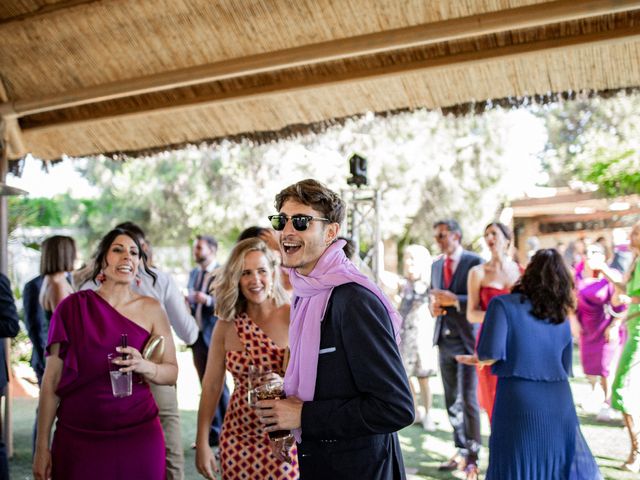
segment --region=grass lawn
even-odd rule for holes
[[[409,479],[452,479],[456,477],[450,473],[442,473],[437,470],[438,464],[454,453],[450,427],[443,406],[443,400],[440,379],[435,377],[432,381],[432,387],[435,393],[433,414],[438,424],[437,432],[426,434],[418,425],[409,427],[400,432],[400,437]],[[620,420],[604,423],[597,422],[594,415],[587,414],[578,409],[583,433],[597,460],[605,479],[625,480],[638,479],[637,474],[622,472],[617,468],[626,458],[629,450],[629,439]],[[14,457],[10,460],[11,480],[23,480],[31,478],[31,433],[37,399],[25,398],[15,398],[14,403]],[[192,397],[189,401],[181,402],[182,429],[186,461],[186,480],[202,478],[196,472],[194,464],[194,451],[189,447],[195,436],[196,412],[193,405],[198,403]],[[584,377],[577,377],[571,381],[575,399],[579,403],[588,396],[589,388]],[[482,428],[483,433],[483,445],[487,444],[488,425],[484,417]],[[481,458],[481,464],[486,466],[488,452],[484,448]],[[184,403],[189,403],[188,408],[184,408]]]

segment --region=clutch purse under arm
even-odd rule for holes
[[[155,363],[160,363],[162,362],[165,346],[165,341],[164,336],[160,335],[152,335],[148,340],[143,348],[142,353],[142,357]]]

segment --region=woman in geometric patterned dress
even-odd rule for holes
[[[234,380],[234,389],[223,423],[220,439],[220,462],[223,480],[284,479],[298,479],[298,466],[295,448],[282,447],[282,443],[272,444],[261,426],[254,410],[248,403],[249,366],[253,365],[284,376],[285,353],[288,345],[289,301],[279,278],[280,271],[276,257],[263,241],[257,238],[248,238],[237,243],[215,283],[216,313],[218,318],[211,341],[198,413],[198,424],[196,440],[196,468],[205,478],[214,479],[214,473],[219,471],[214,455],[208,444],[208,432],[228,369]]]

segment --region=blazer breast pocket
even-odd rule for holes
[[[336,347],[327,347],[319,350],[319,355],[323,355],[330,354],[336,352]]]

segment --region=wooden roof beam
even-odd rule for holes
[[[4,127],[4,138],[6,145],[7,154],[8,158],[17,158],[25,155],[27,152],[22,136],[21,130],[15,115],[2,115],[0,112],[0,119],[3,123]],[[4,102],[8,102],[8,97],[2,80],[0,78],[0,101]]]
[[[631,208],[623,211],[598,211],[590,213],[580,214],[571,214],[543,215],[535,217],[530,217],[522,218],[520,219],[534,220],[544,224],[557,223],[578,222],[583,221],[600,220],[612,218],[622,219],[626,216],[640,214],[640,208]]]
[[[510,207],[515,209],[520,208],[524,208],[539,205],[554,205],[560,203],[573,203],[588,200],[599,199],[603,197],[599,192],[588,191],[584,192],[570,191],[570,192],[558,194],[553,196],[543,197],[538,198],[534,197],[515,200],[510,203]]]
[[[559,0],[545,3],[436,22],[330,41],[217,62],[205,65],[193,67],[64,92],[41,98],[14,101],[12,105],[0,103],[0,114],[22,116],[147,93],[166,90],[225,79],[348,58],[495,33],[533,27],[632,10],[640,8],[640,0]]]
[[[32,11],[0,19],[0,26],[13,22],[30,20],[36,18],[46,15],[63,11],[75,7],[92,3],[100,2],[102,0],[64,0],[53,3],[46,3],[43,5]]]
[[[202,97],[182,102],[173,102],[168,104],[154,105],[89,118],[51,123],[46,125],[22,129],[26,132],[42,131],[96,122],[134,118],[152,113],[160,114],[204,107],[223,103],[257,99],[278,94],[287,94],[320,88],[354,83],[381,78],[432,71],[485,63],[493,61],[516,59],[545,52],[561,51],[583,46],[605,45],[640,40],[640,25],[610,31],[535,42],[449,56],[381,67],[347,72],[339,75],[309,77],[301,81],[294,81],[228,92],[221,95]]]

